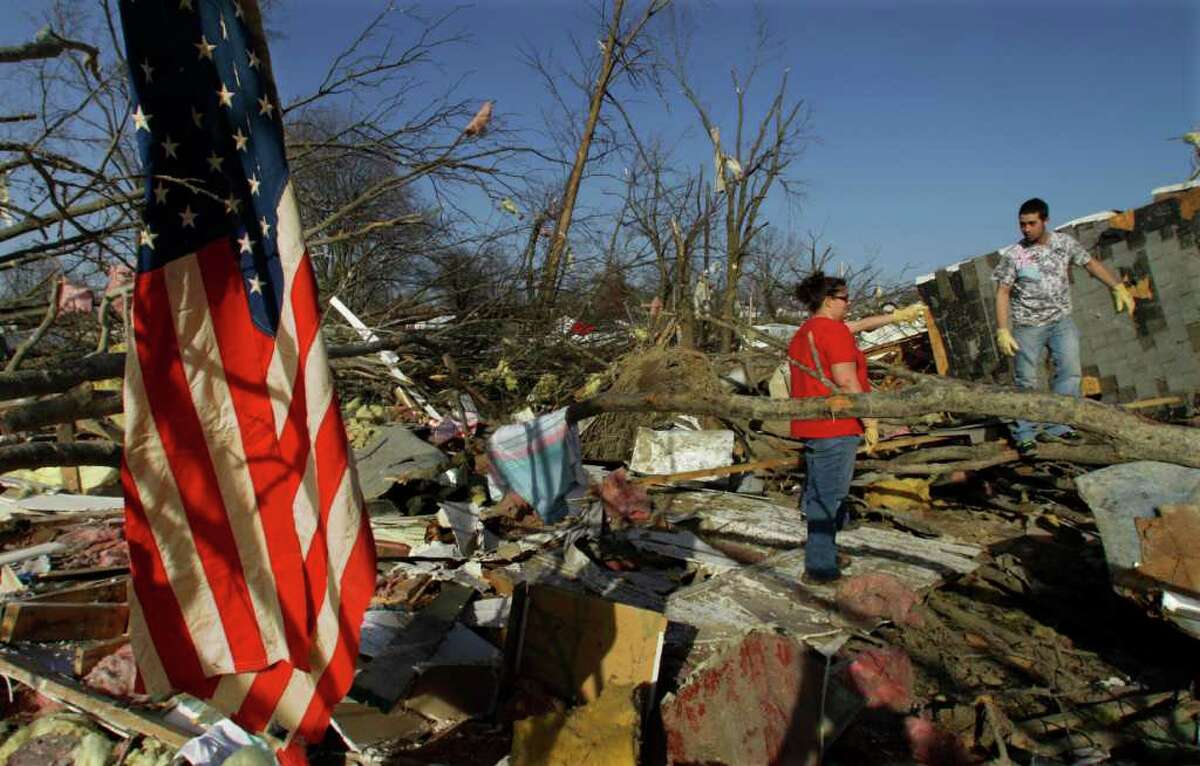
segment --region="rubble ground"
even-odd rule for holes
[[[1164,618],[1157,595],[1170,588],[1187,601],[1190,554],[1172,535],[1190,523],[1188,499],[1200,469],[1162,463],[1129,463],[1096,471],[1094,448],[1025,461],[1006,451],[997,420],[886,422],[879,454],[861,456],[849,500],[854,520],[837,538],[850,560],[837,584],[803,583],[806,526],[795,502],[804,480],[796,446],[739,420],[634,412],[587,420],[570,406],[539,417],[530,409],[495,427],[475,415],[471,398],[453,392],[462,417],[433,421],[412,410],[351,401],[346,412],[378,557],[376,588],[362,625],[358,673],[323,742],[309,744],[313,764],[576,764],[588,757],[604,764],[897,764],[1200,763],[1197,638]],[[58,491],[53,470],[33,478],[8,476],[0,502],[0,674],[16,684],[3,710],[2,765],[69,757],[86,740],[96,763],[165,763],[175,751],[275,747],[270,733],[255,738],[196,699],[149,700],[138,693],[129,634],[129,563],[120,498]],[[659,349],[623,358],[608,375],[622,391],[667,395],[690,388],[719,395],[721,362],[699,353]],[[1120,523],[1125,547],[1139,544],[1157,578],[1139,591],[1117,575],[1105,530]],[[1122,490],[1102,515],[1079,481]],[[76,716],[86,727],[42,734],[53,716]],[[1155,529],[1160,505],[1184,523]],[[741,386],[770,374],[774,366],[760,363]],[[1128,476],[1160,477],[1135,488]]]

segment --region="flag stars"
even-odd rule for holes
[[[221,173],[222,158],[213,151],[206,160],[212,172]]]
[[[258,99],[259,113],[261,115],[271,116],[275,107],[274,107],[267,95],[263,95]]]
[[[211,44],[207,41],[206,36],[202,35],[199,42],[193,45],[198,49],[198,58],[202,60],[203,59],[213,60],[213,52],[216,48],[216,45]]]
[[[193,122],[197,128],[202,127],[203,121],[203,113],[194,107],[191,108],[192,118]]]
[[[165,156],[169,158],[177,159],[177,150],[180,143],[172,141],[168,134],[162,144],[162,146]]]
[[[232,101],[234,93],[228,90],[224,83],[222,83],[221,88],[217,93],[220,104],[225,107],[230,108],[232,107]]]
[[[248,65],[252,68],[257,69],[260,62],[254,50],[250,49],[248,52]]]
[[[192,0],[179,0],[178,11],[194,11]]]
[[[145,130],[150,133],[149,122],[152,116],[144,113],[140,105],[139,104],[133,113],[133,117],[135,126],[135,130]]]
[[[166,204],[168,189],[161,182],[154,187],[153,192],[156,204]]]
[[[259,195],[261,182],[258,178],[256,174],[253,174],[247,179],[249,184],[251,193],[254,195]]]
[[[238,239],[239,247],[239,252],[245,254],[251,254],[253,244],[249,234],[245,233]]]
[[[235,132],[232,137],[235,143],[236,149],[239,151],[245,151],[248,143],[248,137],[242,133],[240,126]]]
[[[148,59],[141,64],[141,68],[144,74],[144,79],[147,84],[153,83],[153,74],[154,70]]]
[[[224,201],[225,210],[227,214],[236,215],[239,213],[242,202],[231,193]]]
[[[219,18],[219,22],[222,39],[228,40],[228,32],[225,20],[223,14]]]
[[[181,224],[183,228],[195,228],[195,221],[197,214],[191,210],[190,205],[187,205],[184,210],[179,213],[181,220]]]
[[[249,292],[252,294],[262,294],[262,281],[255,275],[248,279]]]
[[[148,247],[149,249],[153,250],[154,246],[154,241],[158,235],[152,232],[148,227],[144,227],[139,233],[139,245]]]
[[[240,19],[244,19],[242,7],[239,0],[233,0],[234,13],[236,18]]]
[[[269,236],[270,231],[271,227],[266,217],[264,216],[260,218],[260,226],[262,234],[265,237]]]

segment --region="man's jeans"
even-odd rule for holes
[[[1081,368],[1078,329],[1070,316],[1043,326],[1013,326],[1012,334],[1019,347],[1014,360],[1014,382],[1018,389],[1037,389],[1046,349],[1049,349],[1054,368],[1052,388],[1055,393],[1074,396],[1080,396]],[[1040,429],[1051,436],[1060,436],[1073,430],[1069,426],[1034,423],[1022,420],[1017,420],[1010,425],[1013,438],[1017,443],[1034,439]]]
[[[807,441],[805,455],[807,474],[805,487],[800,507],[807,520],[807,540],[805,546],[805,568],[808,573],[821,577],[836,576],[838,571],[835,535],[845,522],[844,500],[848,494],[854,469],[855,455],[861,441],[860,435],[811,439]]]

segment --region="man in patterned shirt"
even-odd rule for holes
[[[1078,330],[1073,320],[1068,272],[1072,263],[1083,267],[1112,290],[1116,311],[1134,313],[1134,300],[1119,278],[1086,251],[1071,236],[1047,230],[1048,206],[1043,200],[1034,197],[1021,205],[1018,218],[1023,240],[1001,251],[1001,261],[992,275],[996,283],[997,344],[1002,353],[1014,358],[1014,380],[1019,389],[1035,389],[1038,385],[1039,371],[1048,348],[1054,365],[1053,392],[1060,394],[1080,396],[1081,371]],[[1019,452],[1026,456],[1036,453],[1036,440],[1078,442],[1081,436],[1067,425],[1039,424],[1018,420],[1011,425],[1012,436]]]

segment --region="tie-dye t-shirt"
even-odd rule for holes
[[[1057,232],[1052,232],[1046,245],[1018,243],[1002,250],[1000,262],[991,276],[998,283],[1012,286],[1010,305],[1011,320],[1014,325],[1042,326],[1059,320],[1071,314],[1070,284],[1067,271],[1072,263],[1082,266],[1091,260],[1091,256],[1073,237]]]

